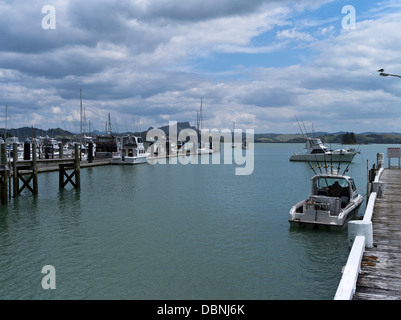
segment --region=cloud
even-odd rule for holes
[[[295,29],[297,28],[291,28],[293,29],[288,29],[280,31],[277,32],[277,38],[281,40],[282,39],[293,39],[299,41],[305,41],[309,42],[314,40],[314,38],[309,34],[305,32],[300,32]]]
[[[87,118],[95,129],[102,130],[109,111],[117,126],[130,129],[138,122],[145,129],[150,126],[164,125],[170,120],[195,122],[200,99],[204,98],[205,126],[230,128],[235,120],[237,127],[253,128],[258,132],[297,132],[298,128],[294,122],[295,114],[321,125],[321,130],[351,130],[364,131],[368,122],[370,127],[374,117],[385,120],[398,118],[394,105],[399,104],[399,81],[378,77],[376,70],[382,67],[393,73],[401,72],[401,66],[398,61],[400,49],[400,13],[395,1],[386,1],[381,9],[372,2],[361,9],[357,4],[357,28],[353,30],[341,30],[342,9],[333,1],[269,1],[195,0],[183,2],[178,0],[92,1],[52,1],[56,10],[57,26],[55,30],[44,30],[41,26],[43,1],[35,1],[29,6],[10,1],[0,3],[0,104],[9,104],[10,122],[13,126],[25,126],[35,122],[46,128],[59,125],[72,130],[79,122],[79,91],[82,87]],[[376,126],[379,131],[384,122],[377,122]]]

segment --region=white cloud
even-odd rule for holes
[[[309,42],[314,40],[314,38],[309,34],[305,32],[300,32],[295,29],[297,28],[291,28],[293,29],[288,29],[280,31],[277,32],[277,38],[280,39],[291,39],[299,41],[305,41]]]
[[[311,121],[323,123],[327,131],[348,130],[350,118],[355,131],[365,131],[366,123],[372,124],[372,118],[399,119],[395,106],[399,104],[401,84],[397,79],[379,78],[376,70],[383,67],[391,73],[401,73],[399,59],[401,36],[399,32],[401,25],[396,1],[385,1],[386,7],[392,7],[391,13],[373,7],[358,15],[356,30],[340,30],[341,12],[319,16],[319,9],[333,1],[206,1],[196,0],[184,2],[176,0],[134,1],[53,1],[57,11],[57,29],[44,31],[40,25],[42,16],[40,8],[0,3],[0,27],[2,31],[0,42],[0,104],[8,104],[13,114],[13,126],[24,126],[32,122],[26,111],[35,112],[35,122],[46,127],[63,125],[72,130],[79,121],[79,89],[83,89],[87,116],[95,129],[102,130],[109,111],[120,128],[132,128],[136,122],[143,128],[165,124],[170,120],[195,122],[201,96],[204,98],[206,123],[209,127],[231,127],[234,120],[238,128],[254,128],[257,132],[299,130],[293,124],[295,115],[303,115]],[[233,68],[214,69],[219,53],[227,57],[238,56]],[[206,71],[192,64],[200,57],[207,66]],[[394,119],[394,127],[385,126],[390,130],[399,130]],[[377,122],[377,131],[383,126],[383,122]],[[316,13],[311,20],[308,16],[309,12]],[[279,63],[268,62],[275,58]]]

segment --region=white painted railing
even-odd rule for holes
[[[365,247],[365,236],[357,236],[354,241],[350,254],[348,258],[347,263],[343,270],[343,275],[334,298],[334,300],[351,300],[355,292],[356,288],[356,283],[358,278],[361,262]]]
[[[343,270],[343,274],[335,295],[334,300],[350,300],[352,299],[356,289],[356,285],[361,265],[362,258],[366,247],[371,248],[373,245],[373,236],[372,219],[375,202],[377,197],[383,196],[384,194],[385,185],[380,182],[380,177],[384,170],[382,167],[375,178],[375,180],[372,184],[372,189],[375,184],[376,186],[375,191],[370,194],[368,203],[365,212],[363,220],[353,220],[348,223],[348,240],[350,245],[352,246],[346,265]]]

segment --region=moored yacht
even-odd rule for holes
[[[113,152],[111,162],[113,164],[133,164],[146,163],[148,154],[145,149],[142,138],[135,136],[125,136],[116,138],[117,146],[117,152]]]
[[[320,138],[312,138],[308,137],[305,145],[306,153],[298,153],[294,152],[294,154],[290,156],[290,161],[318,162],[351,162],[355,156],[358,152],[354,149],[337,149],[333,150],[329,148],[322,142]]]

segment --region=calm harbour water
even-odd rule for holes
[[[58,190],[58,172],[43,173],[39,175],[39,194],[36,198],[27,192],[0,209],[0,299],[242,299],[246,300],[295,299],[333,299],[348,256],[347,231],[314,230],[290,228],[287,220],[290,207],[310,194],[310,179],[313,173],[307,163],[293,163],[288,160],[292,152],[302,148],[303,144],[255,144],[253,174],[245,176],[235,176],[236,164],[204,165],[165,165],[107,166],[81,169],[81,190],[68,189]],[[353,176],[360,192],[366,194],[367,159],[373,165],[378,152],[385,153],[387,145],[365,145],[360,147],[361,153],[355,157],[348,174]],[[56,271],[56,290],[43,290],[41,283],[44,276],[41,272],[44,265],[53,265]],[[357,214],[364,214],[365,201]]]

